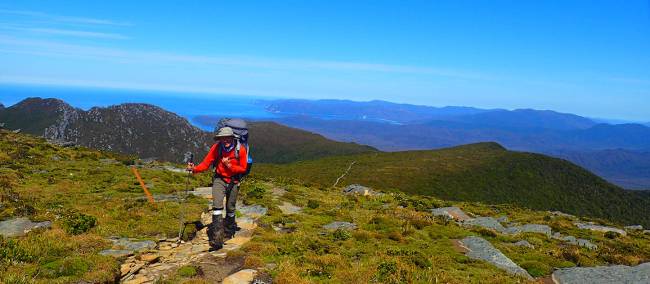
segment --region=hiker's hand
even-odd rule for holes
[[[193,172],[195,166],[194,163],[189,162],[187,165],[186,171],[191,172]]]
[[[231,158],[225,157],[222,158],[222,162],[227,168],[231,168],[230,159]]]

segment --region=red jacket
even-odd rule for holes
[[[216,167],[214,168],[217,175],[221,176],[225,183],[230,183],[233,176],[238,174],[242,174],[246,172],[247,162],[247,151],[245,147],[241,146],[239,151],[239,160],[237,160],[235,156],[236,146],[230,151],[222,150],[222,158],[216,157],[219,155],[219,151],[218,147],[220,147],[219,143],[215,143],[210,150],[201,163],[196,166],[193,170],[193,173],[199,173],[209,169],[215,160],[215,159],[219,159]],[[220,159],[225,157],[230,158],[229,163],[230,167],[228,167]]]

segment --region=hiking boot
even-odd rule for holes
[[[226,216],[225,220],[224,221],[225,234],[225,238],[230,239],[234,236],[238,228],[236,224],[235,217],[236,216]]]
[[[223,219],[221,215],[212,215],[212,223],[208,227],[207,233],[210,247],[211,247],[210,251],[220,250],[223,246],[224,232],[224,225],[222,219]]]

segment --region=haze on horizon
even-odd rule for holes
[[[593,117],[650,122],[650,1],[555,1],[551,2],[489,1],[292,1],[201,2],[181,3],[150,1],[118,1],[104,2],[68,1],[64,4],[29,0],[17,2],[0,0],[0,84],[45,85],[150,90],[214,94],[230,94],[317,99],[383,100],[433,106],[459,105],[486,108],[525,108],[548,109]]]

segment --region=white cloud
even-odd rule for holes
[[[37,54],[43,56],[61,56],[101,60],[118,61],[124,63],[145,63],[157,65],[164,64],[196,64],[241,67],[264,69],[303,71],[312,71],[316,70],[329,71],[352,71],[407,74],[446,77],[461,79],[495,79],[491,76],[467,71],[461,71],[439,68],[355,62],[311,60],[266,58],[243,56],[213,56],[195,55],[149,51],[144,51],[71,44],[54,41],[26,39],[0,35],[0,52],[25,53]]]
[[[31,28],[9,27],[3,27],[7,29],[19,31],[36,33],[45,34],[67,36],[89,38],[115,39],[121,40],[124,39],[129,39],[129,37],[120,34],[110,33],[97,32],[74,30],[63,29],[41,28]]]
[[[63,23],[94,25],[122,26],[132,26],[132,24],[128,22],[120,22],[111,20],[83,17],[75,17],[55,15],[36,11],[18,10],[0,9],[0,14],[6,14],[24,16],[28,17],[45,19],[56,22]]]

